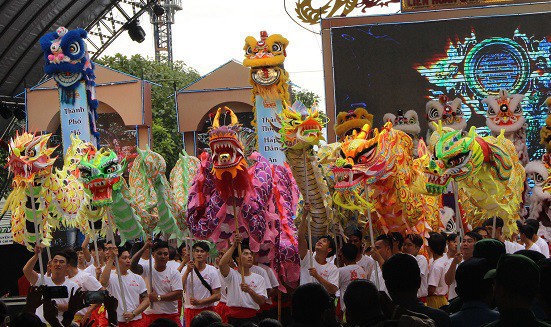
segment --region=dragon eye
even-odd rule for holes
[[[79,167],[80,175],[81,178],[86,179],[90,177],[91,173],[88,169],[88,168],[83,167]]]
[[[274,43],[272,46],[272,52],[278,52],[282,50],[282,48],[281,44],[277,43]]]
[[[534,182],[538,185],[542,185],[545,181],[545,180],[542,175],[538,173],[534,173],[533,178]]]
[[[26,149],[25,154],[28,157],[34,157],[36,156],[36,152],[34,148],[29,148],[31,149]]]
[[[433,107],[429,109],[429,114],[428,112],[429,119],[433,120],[437,119],[440,115],[437,109]]]
[[[489,106],[488,109],[487,113],[488,113],[489,116],[495,116],[496,114],[493,108],[494,107]]]
[[[78,42],[74,42],[69,46],[69,50],[70,54],[75,55],[77,55],[80,51],[80,44]]]
[[[411,124],[415,124],[416,123],[415,118],[410,118],[409,123]]]
[[[521,114],[523,111],[522,107],[519,103],[519,106],[518,104],[514,111],[515,114]]]
[[[116,167],[113,165],[108,167],[107,167],[105,171],[107,174],[111,174],[115,172],[116,171]]]
[[[463,114],[462,110],[459,108],[456,110],[456,115],[458,116],[462,116]]]
[[[250,54],[249,55],[253,53],[253,51],[251,47],[248,47],[246,50],[246,54]]]

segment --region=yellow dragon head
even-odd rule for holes
[[[81,140],[78,135],[70,134],[71,144],[68,148],[64,160],[64,166],[68,171],[72,173],[76,172],[77,168],[83,157],[89,154],[94,155],[96,151],[96,147],[92,143]]]
[[[53,165],[56,159],[51,157],[56,147],[48,147],[47,144],[51,134],[35,135],[31,133],[24,132],[20,134],[17,132],[16,136],[9,141],[9,149],[8,166],[10,171],[14,174],[13,183],[14,187],[30,183],[37,179],[43,178],[51,174]]]
[[[307,148],[319,144],[319,140],[324,140],[322,130],[325,126],[327,122],[327,118],[323,113],[319,112],[315,105],[310,108],[306,108],[301,102],[296,101],[292,107],[286,106],[278,116],[278,119],[281,124],[279,132],[281,136],[281,142],[285,148],[299,150]]]

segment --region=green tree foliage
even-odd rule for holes
[[[167,165],[167,172],[169,172],[175,164],[183,147],[181,134],[178,133],[174,95],[174,90],[178,90],[186,86],[200,77],[198,72],[181,61],[176,61],[171,64],[166,62],[157,62],[153,59],[145,58],[140,55],[135,55],[130,58],[119,53],[112,56],[105,56],[96,61],[108,67],[162,85],[152,87],[152,100],[153,122],[152,132],[153,138],[153,150],[159,153],[165,158]]]
[[[305,106],[309,108],[310,107],[315,103],[319,103],[320,99],[320,96],[313,92],[306,89],[301,89],[293,86],[291,94],[292,102],[293,104],[296,100],[302,102]]]

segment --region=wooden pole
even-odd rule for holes
[[[461,214],[459,205],[458,194],[458,188],[457,183],[454,179],[453,184],[453,188],[455,204],[456,224],[457,231],[460,238],[459,242],[457,242],[457,250],[458,254],[460,252],[461,242],[462,241],[464,237],[463,232]]]
[[[282,296],[281,291],[277,290],[278,294],[278,300],[277,298],[278,304],[278,314],[277,312],[278,317],[278,321],[281,323],[282,304]]]
[[[307,153],[305,148],[303,151],[304,177],[305,193],[304,196],[303,194],[305,200],[305,204],[309,204],[309,191],[307,173]],[[311,221],[312,223],[311,212],[308,218],[308,238],[310,257],[310,268],[313,268],[314,266],[313,247],[312,240]]]
[[[150,275],[149,273],[149,282],[150,292],[154,291],[153,290],[153,284],[152,286],[153,279],[153,275],[154,271],[152,261],[152,248],[153,247],[149,248],[149,260],[148,262]],[[153,230],[151,234],[152,239],[152,243],[154,238],[154,233]],[[150,307],[153,308],[154,304],[153,302],[150,302]]]
[[[235,224],[235,228],[236,234],[239,234],[239,226],[238,217],[239,211],[237,208],[237,193],[234,187],[234,200],[233,207]],[[241,262],[240,262],[239,266],[241,275],[242,283],[245,283],[244,268]],[[241,243],[238,243],[238,255],[241,261],[242,250]]]
[[[372,245],[372,250],[375,250],[375,245],[373,228],[372,223],[371,209],[368,205],[367,210],[367,215],[369,228],[371,247]],[[375,266],[374,264],[375,274],[375,284],[378,290],[379,290],[379,273],[378,269],[379,265],[378,261],[375,260]],[[366,199],[369,204],[369,189],[366,183],[365,189]]]
[[[123,306],[123,312],[127,312],[127,305],[124,291],[124,287],[123,283],[119,264],[118,257],[114,259],[119,285],[121,294],[121,298]],[[113,245],[115,245],[115,238],[113,230],[113,223],[112,219],[108,213],[108,228],[110,235],[111,238],[113,242]],[[97,248],[96,251],[97,253]],[[98,264],[99,266],[99,261]]]
[[[95,222],[91,222],[91,224],[93,235],[93,242],[95,251],[95,257],[96,267],[101,267],[99,257],[97,241],[97,237],[95,228],[94,223]]]
[[[38,224],[36,209],[34,195],[34,180],[29,183],[30,194],[32,209],[34,221],[35,235],[35,245],[39,245],[41,242],[41,234],[39,231],[39,222]],[[40,285],[44,285],[44,269],[43,264],[42,253],[39,253],[38,259],[39,259],[40,281]]]

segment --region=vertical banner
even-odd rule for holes
[[[282,110],[282,101],[278,99],[274,101],[266,101],[259,95],[255,95],[256,117],[256,121],[258,140],[258,145],[259,153],[269,160],[270,163],[274,164],[283,165],[285,161],[285,156],[283,150],[282,152],[280,141],[279,142],[280,135],[278,131],[274,131],[270,122],[278,126],[276,117]]]
[[[65,90],[59,88],[61,114],[60,114],[63,149],[64,155],[71,142],[70,134],[78,135],[83,142],[90,142],[94,143],[91,138],[89,116],[85,82],[81,81],[71,96],[64,95]]]

